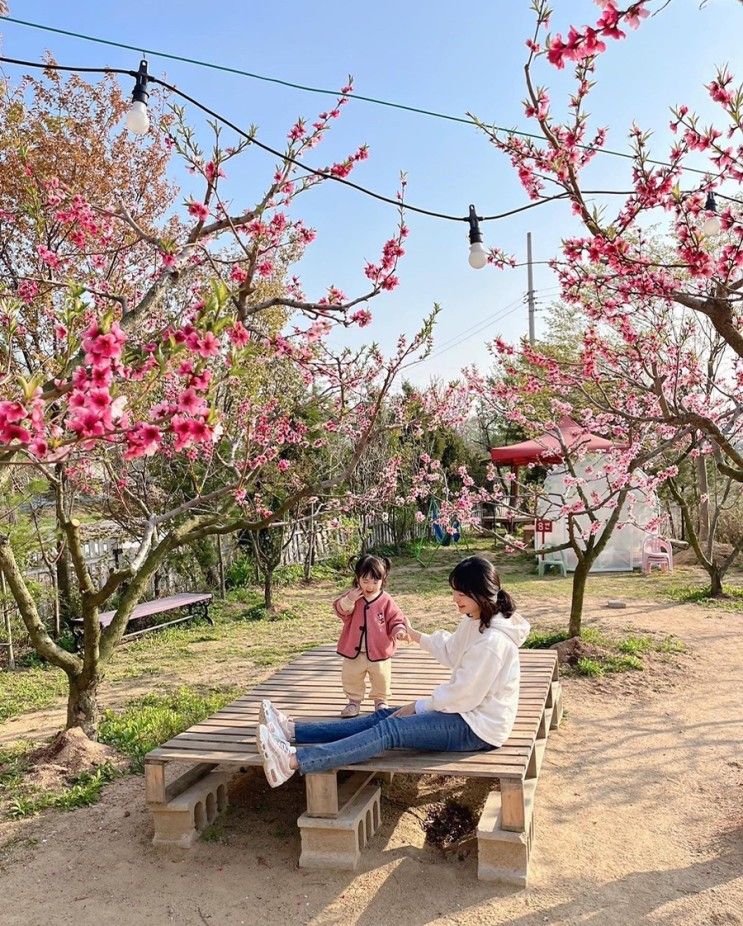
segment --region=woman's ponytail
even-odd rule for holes
[[[499,612],[506,618],[510,618],[516,609],[515,603],[511,596],[501,588],[498,591],[496,598],[496,604]]]

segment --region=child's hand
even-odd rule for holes
[[[355,605],[358,600],[363,594],[359,588],[353,587],[344,593],[344,594],[339,601],[341,611],[348,615],[349,615],[354,611]]]
[[[394,639],[399,642],[410,642],[406,628],[399,628],[394,635]]]

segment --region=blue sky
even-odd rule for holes
[[[11,15],[52,26],[238,67],[314,86],[339,88],[352,73],[359,93],[462,116],[469,109],[488,122],[530,129],[522,113],[524,40],[533,30],[528,0],[503,0],[456,6],[447,1],[354,3],[338,2],[273,4],[226,0],[210,5],[194,0],[165,0],[146,6],[88,0],[61,3],[50,0],[11,1]],[[473,271],[467,264],[466,226],[408,214],[410,232],[398,290],[375,301],[373,327],[343,336],[352,345],[370,337],[389,348],[402,330],[410,333],[435,301],[442,305],[434,357],[407,372],[420,383],[434,375],[450,378],[466,363],[489,364],[485,342],[498,334],[514,340],[527,331],[525,269]],[[702,86],[714,76],[714,65],[728,62],[741,79],[739,40],[743,15],[738,0],[710,0],[701,10],[696,0],[676,0],[623,42],[613,43],[599,65],[598,84],[589,101],[593,124],[609,127],[608,148],[627,150],[626,135],[632,121],[654,132],[653,153],[662,159],[669,142],[669,105],[684,102],[710,119],[714,110]],[[511,167],[475,128],[353,101],[310,163],[320,167],[368,141],[372,156],[353,173],[354,181],[393,196],[401,169],[408,173],[408,201],[432,210],[463,215],[472,201],[481,214],[502,212],[527,202]],[[295,210],[318,229],[318,236],[301,265],[307,295],[319,296],[331,282],[352,294],[362,291],[364,260],[375,260],[396,222],[395,210],[338,185],[327,184],[299,199]],[[260,138],[278,148],[297,115],[313,116],[327,106],[329,98],[150,56],[150,69],[241,125],[258,124]],[[138,54],[2,22],[2,49],[9,56],[37,59],[49,48],[62,65],[137,67]],[[527,230],[532,232],[535,261],[555,255],[562,237],[576,230],[566,206],[556,203],[484,227],[485,241],[525,258]],[[252,149],[231,178],[234,198],[242,202],[260,194],[274,166],[270,156]],[[627,189],[630,162],[600,154],[586,177],[586,187]],[[588,0],[554,0],[553,32],[595,20],[598,8]],[[549,85],[554,102],[566,99],[568,77],[542,64],[538,82]],[[547,267],[534,267],[538,304],[546,305],[555,295],[555,280]],[[468,337],[472,328],[490,321],[485,329]],[[195,112],[192,123],[204,126]]]

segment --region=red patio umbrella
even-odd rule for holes
[[[561,462],[563,458],[562,444],[554,432],[546,432],[533,439],[497,448],[490,448],[491,462],[516,468],[530,463],[553,464]],[[566,415],[558,424],[562,440],[568,448],[584,448],[590,452],[599,452],[611,449],[615,446],[611,441],[588,432],[570,417]]]

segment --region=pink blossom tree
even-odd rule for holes
[[[407,230],[401,218],[378,261],[365,264],[366,288],[351,298],[332,285],[319,297],[306,296],[291,268],[315,234],[294,212],[295,200],[324,180],[302,175],[292,162],[320,143],[348,100],[345,96],[310,124],[301,119],[293,125],[269,187],[248,204],[235,202],[228,174],[248,144],[223,145],[219,131],[209,155],[203,155],[180,110],[164,108],[145,142],[128,140],[120,125],[126,103],[111,80],[95,86],[49,73],[44,81],[27,80],[3,99],[5,140],[1,170],[15,181],[0,220],[3,290],[0,296],[0,480],[31,493],[31,476],[42,477],[51,488],[84,624],[83,651],[71,654],[50,637],[15,552],[11,512],[4,506],[0,536],[0,566],[36,651],[69,677],[67,724],[96,735],[98,687],[132,612],[158,568],[173,551],[206,537],[267,528],[311,497],[331,500],[339,510],[354,504],[348,482],[379,430],[406,422],[405,402],[391,394],[400,367],[429,345],[433,316],[385,358],[375,345],[352,351],[331,349],[327,336],[336,328],[369,324],[371,300],[397,285],[396,269]],[[83,555],[78,510],[82,499],[117,516],[137,542],[135,554],[101,582],[94,581]],[[180,157],[195,177],[179,209],[179,192],[163,174],[171,155]],[[364,145],[326,169],[329,176],[345,176],[368,155]],[[98,614],[115,593],[118,601],[112,623],[102,630]],[[375,490],[380,498],[393,492],[394,468]],[[74,119],[51,118],[59,112],[74,114]]]
[[[632,189],[618,207],[597,204],[585,190],[582,174],[606,144],[606,128],[591,130],[586,109],[600,58],[609,42],[625,38],[627,28],[637,29],[649,12],[646,0],[621,8],[612,0],[596,0],[602,12],[593,26],[570,27],[566,36],[548,34],[552,12],[544,0],[534,0],[535,33],[527,42],[525,115],[536,123],[542,142],[504,133],[479,123],[497,148],[510,159],[528,196],[536,203],[565,198],[585,232],[564,239],[561,257],[551,262],[561,284],[563,300],[579,306],[589,319],[607,324],[625,344],[642,346],[642,328],[651,329],[658,319],[658,305],[687,309],[709,324],[731,350],[730,375],[716,395],[739,392],[743,383],[743,336],[741,332],[741,306],[743,298],[743,223],[738,189],[743,175],[743,91],[727,68],[720,68],[706,88],[719,109],[719,123],[703,127],[698,117],[683,105],[672,108],[670,126],[676,138],[663,163],[652,160],[649,134],[634,126],[629,139],[633,150]],[[691,427],[707,435],[716,452],[716,464],[721,473],[743,482],[743,453],[730,432],[741,411],[738,403],[714,403],[663,409],[664,423],[684,434]],[[536,84],[535,69],[543,61],[558,69],[574,64],[576,86],[568,101],[568,119],[556,117],[547,86]],[[659,218],[665,222],[665,245],[659,249],[656,234],[648,231],[647,220]],[[707,174],[684,174],[690,156],[707,158]]]
[[[611,0],[600,0],[601,14],[594,25],[546,37],[551,12],[543,0],[534,0],[536,30],[527,43],[525,114],[537,124],[543,143],[480,124],[497,148],[509,157],[526,192],[535,203],[565,198],[586,232],[564,240],[561,256],[550,262],[560,281],[564,301],[580,310],[587,323],[572,358],[524,345],[519,350],[498,339],[494,346],[499,369],[491,384],[470,370],[465,388],[532,433],[550,431],[561,414],[573,414],[579,424],[615,440],[621,446],[603,493],[588,495],[565,447],[565,465],[573,493],[564,513],[573,521],[569,543],[578,558],[571,609],[571,632],[578,632],[586,577],[598,547],[621,522],[628,493],[638,478],[654,489],[676,474],[679,463],[696,449],[711,456],[721,476],[743,482],[740,389],[743,384],[741,325],[743,230],[740,201],[732,195],[743,176],[743,149],[740,144],[743,115],[743,94],[725,68],[709,84],[710,97],[719,104],[723,127],[703,127],[685,106],[674,109],[671,127],[678,137],[664,165],[652,162],[648,136],[636,127],[630,135],[634,153],[631,191],[611,217],[591,202],[580,175],[606,143],[606,129],[590,132],[585,108],[599,59],[608,41],[624,38],[626,27],[637,28],[647,13],[645,1],[621,9]],[[559,69],[573,61],[576,81],[565,122],[555,117],[547,89],[534,83],[534,68],[542,59]],[[500,486],[470,488],[441,508],[465,519],[477,499],[507,502],[509,493]],[[683,170],[691,152],[707,154],[710,169],[692,189],[681,189]],[[657,233],[646,230],[647,218],[667,218],[667,237],[659,243]],[[708,364],[721,344],[730,357],[725,364]],[[707,327],[712,331],[712,353],[698,349]],[[613,504],[613,516],[604,522],[596,514]],[[495,267],[507,263],[497,249],[491,256]],[[712,192],[722,204],[714,222]]]

